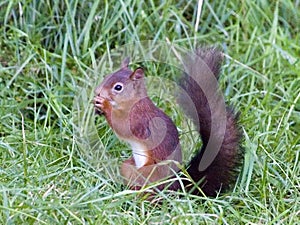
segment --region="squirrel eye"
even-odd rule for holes
[[[121,92],[123,88],[123,84],[121,83],[116,83],[113,88],[115,91],[120,92]]]

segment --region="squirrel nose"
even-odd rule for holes
[[[100,96],[100,92],[101,94],[100,89],[100,88],[97,87],[94,92],[95,96]]]
[[[98,85],[100,86],[97,86],[94,92],[95,96],[99,96],[100,98],[101,94],[102,92],[103,94],[103,89],[102,85]]]

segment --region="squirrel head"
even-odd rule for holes
[[[101,84],[96,88],[95,92],[95,96],[103,100],[103,107],[99,110],[106,114],[111,110],[123,112],[129,111],[134,104],[143,98],[147,97],[147,93],[144,81],[144,72],[142,68],[138,68],[133,71],[128,67],[129,61],[127,57],[122,63],[120,69],[113,73],[105,77]]]

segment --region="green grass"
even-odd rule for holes
[[[36,1],[4,1],[0,3],[0,155],[0,224],[300,224],[300,61],[300,18],[299,1],[242,1],[232,0],[204,1],[201,14],[197,13],[197,1],[175,1],[167,3],[163,1],[109,1]],[[226,100],[240,111],[240,120],[244,136],[243,143],[246,152],[244,167],[233,190],[215,199],[188,195],[181,193],[170,195],[166,192],[159,193],[157,197],[162,199],[161,205],[152,204],[139,197],[139,193],[127,189],[122,183],[118,169],[122,161],[130,155],[129,147],[118,141],[103,119],[94,117],[91,102],[94,86],[108,73],[118,66],[120,57],[115,50],[121,48],[127,43],[151,40],[153,44],[167,40],[188,50],[196,44],[219,46],[226,55],[220,82],[225,94]],[[174,102],[166,100],[164,93],[152,92],[151,96],[160,107],[164,108],[180,127],[185,151],[185,161],[190,155],[188,149],[196,144],[181,113],[173,107]],[[155,75],[171,73],[161,63],[144,63],[148,74]]]

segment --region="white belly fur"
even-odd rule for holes
[[[137,168],[140,168],[144,166],[147,162],[148,161],[147,156],[147,150],[144,145],[141,144],[137,142],[130,140],[126,140],[130,145],[132,149],[133,153],[133,157]]]

